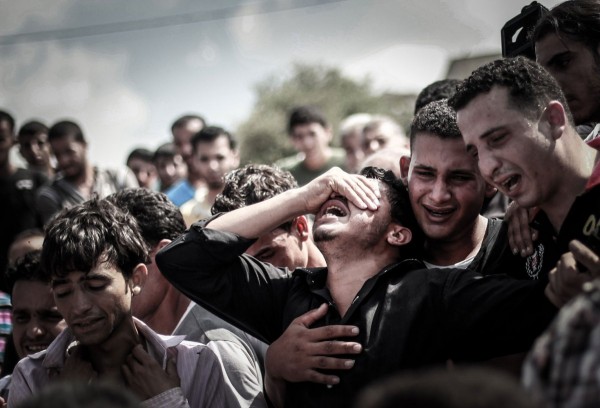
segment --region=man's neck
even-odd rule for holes
[[[100,377],[121,378],[122,380],[121,368],[134,347],[142,342],[142,338],[134,324],[133,318],[129,315],[119,326],[115,328],[111,336],[100,344],[84,347],[88,352],[89,358],[94,369]]]
[[[143,319],[146,324],[157,333],[164,335],[171,335],[179,322],[185,313],[190,303],[190,299],[174,288],[167,293],[167,294],[156,311],[150,316]]]
[[[306,267],[309,268],[326,267],[327,265],[323,256],[323,255],[316,246],[310,239],[307,243],[308,249],[307,247],[308,254]]]
[[[303,163],[306,168],[310,170],[319,170],[328,162],[332,155],[331,147],[326,147],[325,149],[316,151],[311,154],[306,156]]]
[[[346,253],[342,256],[330,256],[323,250],[328,269],[327,276],[327,286],[338,311],[342,317],[346,314],[356,296],[366,281],[377,274],[387,266],[397,261],[397,250],[393,251],[389,246],[385,247],[381,245],[372,247],[367,251],[353,251],[353,253]]]
[[[467,228],[460,232],[460,235],[454,237],[450,240],[435,240],[427,239],[425,246],[425,251],[424,260],[432,264],[439,266],[450,266],[475,256],[481,248],[487,227],[488,219],[479,215],[473,223],[471,227]]]

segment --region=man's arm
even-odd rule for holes
[[[378,209],[380,195],[377,182],[362,176],[349,174],[338,168],[333,168],[305,186],[287,191],[267,200],[229,212],[209,223],[211,229],[234,233],[247,238],[257,238],[292,218],[302,215],[317,212],[322,204],[333,194],[342,195],[360,208]]]

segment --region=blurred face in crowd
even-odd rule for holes
[[[547,106],[540,118],[533,119],[526,117],[522,111],[511,108],[507,88],[496,86],[488,92],[479,95],[457,112],[457,121],[469,154],[477,160],[480,171],[484,178],[508,197],[518,203],[522,207],[527,208],[554,201],[561,170],[556,166],[548,165],[555,161],[555,141],[548,130],[550,127],[547,116],[551,107]]]
[[[224,176],[230,171],[238,167],[239,163],[239,158],[237,152],[230,147],[229,139],[225,135],[221,135],[212,141],[208,142],[201,141],[196,144],[192,162],[195,167],[197,172],[202,176],[207,183],[209,189],[213,190],[222,188],[224,184]]]
[[[410,159],[406,157],[402,159],[402,173],[406,177],[411,204],[417,221],[428,239],[448,241],[458,240],[465,234],[471,234],[482,207],[487,190],[487,186],[477,167],[477,160],[468,154],[462,139],[443,139],[431,133],[423,132],[415,135]]]
[[[50,284],[39,281],[18,280],[14,285],[11,298],[13,307],[12,316],[13,331],[12,336],[17,353],[20,358],[46,349],[49,345],[67,325],[56,307]]]
[[[360,169],[360,164],[364,157],[364,153],[362,145],[362,130],[355,130],[343,136],[341,141],[342,147],[345,150],[346,156],[345,166],[347,171],[354,173],[358,172]]]
[[[164,190],[168,188],[178,181],[186,177],[187,175],[187,166],[181,155],[176,155],[172,157],[159,157],[156,161],[156,169],[161,185],[161,189]]]
[[[9,162],[9,154],[10,150],[14,143],[14,139],[13,130],[10,126],[9,122],[5,120],[0,120],[0,167],[7,166]]]
[[[192,152],[192,145],[191,140],[193,136],[197,133],[203,128],[203,122],[197,119],[192,119],[183,126],[177,127],[172,131],[173,138],[173,142],[177,150],[182,156],[186,162],[191,158]]]
[[[47,133],[40,132],[33,135],[21,135],[18,137],[19,149],[20,153],[30,166],[43,168],[49,165],[51,156],[50,145]]]
[[[81,176],[84,172],[87,165],[87,144],[77,141],[73,137],[66,135],[51,141],[52,150],[56,158],[58,170],[62,172],[66,180],[72,180]]]
[[[536,60],[554,76],[564,93],[576,124],[600,121],[600,70],[599,61],[600,45],[596,50],[592,50],[584,44],[570,39],[566,36],[560,37],[553,33],[549,33],[536,42],[535,46],[536,54]]]
[[[157,178],[157,172],[155,167],[153,163],[144,160],[140,158],[134,157],[128,161],[127,165],[132,171],[136,177],[137,180],[140,187],[148,188],[152,188]]]
[[[297,151],[303,153],[308,157],[324,152],[327,148],[332,138],[331,130],[322,126],[321,124],[315,122],[306,124],[296,125],[291,132],[291,140],[292,144]]]
[[[89,346],[102,344],[110,338],[116,338],[118,333],[126,332],[130,323],[132,291],[132,283],[138,284],[135,270],[131,282],[127,281],[121,271],[116,267],[107,262],[102,262],[93,267],[90,271],[86,273],[79,271],[70,272],[64,277],[53,277],[52,284],[56,305],[76,338],[81,344]]]

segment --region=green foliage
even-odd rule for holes
[[[371,81],[367,78],[359,81],[345,77],[338,68],[300,64],[295,64],[289,77],[278,77],[274,75],[256,85],[256,103],[250,117],[236,130],[241,143],[240,151],[243,163],[272,163],[277,160],[295,153],[289,142],[286,132],[287,116],[292,108],[302,105],[314,105],[321,109],[336,132],[338,122],[349,115],[361,112],[386,114],[399,121],[406,128],[412,116],[414,104],[414,96],[387,94],[382,95],[373,93]]]

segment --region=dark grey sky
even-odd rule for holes
[[[233,129],[248,116],[254,102],[253,85],[271,75],[285,75],[293,61],[319,63],[341,67],[347,74],[360,78],[369,75],[379,89],[416,92],[427,84],[444,76],[449,58],[484,53],[500,52],[500,27],[530,2],[511,0],[349,0],[345,1],[291,0],[236,1],[148,0],[0,0],[0,107],[13,112],[20,123],[32,117],[51,123],[60,118],[72,118],[81,123],[89,139],[93,162],[112,165],[123,162],[129,150],[137,145],[152,148],[169,139],[170,124],[175,117],[188,112],[199,112],[212,123]],[[560,2],[541,0],[542,4],[551,7]]]

